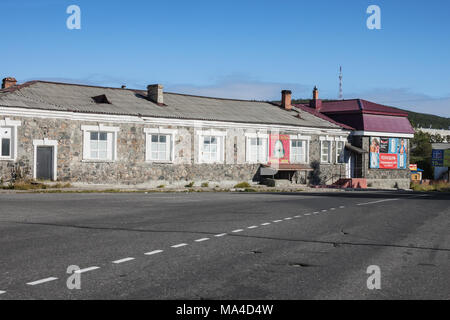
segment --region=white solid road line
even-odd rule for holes
[[[185,243],[181,243],[176,245],[170,246],[173,248],[177,248],[186,246],[189,245]]]
[[[59,279],[55,277],[50,277],[48,278],[47,278],[31,282],[27,283],[27,285],[33,286],[41,284],[52,281]]]
[[[259,227],[257,226],[252,226],[248,227],[248,229],[254,229]]]
[[[134,260],[136,259],[132,257],[127,257],[129,258],[125,258],[118,260],[114,261],[111,263],[118,264]]]
[[[156,250],[149,252],[143,254],[148,255],[152,255],[156,254],[161,253],[164,251],[162,250]]]
[[[379,203],[391,201],[395,201],[400,199],[396,198],[394,199],[386,199],[370,202],[357,204],[357,206],[367,205]]]
[[[209,238],[203,238],[195,240],[195,242],[203,242],[211,239]]]
[[[215,237],[222,237],[227,235],[227,233],[223,233],[215,235]]]
[[[234,230],[231,232],[236,233],[244,231],[243,229],[236,229],[238,230]]]
[[[83,268],[85,269],[76,270],[74,273],[80,274],[83,273],[99,269],[101,268],[97,266],[92,266],[94,267]]]

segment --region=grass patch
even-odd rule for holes
[[[203,182],[201,185],[201,187],[207,188],[208,186],[209,188],[209,183],[207,182]]]
[[[240,183],[235,185],[234,188],[249,188],[251,187],[249,183],[247,182],[242,182]]]
[[[165,185],[162,184],[162,185],[157,186],[157,188],[162,189],[160,188],[165,188]]]
[[[414,184],[416,183],[411,184],[411,188],[415,191],[422,192],[450,192],[450,183],[442,182],[437,183],[428,185],[420,184]]]
[[[24,191],[29,190],[36,190],[57,189],[69,188],[73,186],[69,183],[65,183],[47,184],[41,182],[37,182],[32,180],[17,180],[17,181],[10,183],[6,186],[0,186],[0,189],[9,190],[20,190]]]

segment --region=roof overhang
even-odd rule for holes
[[[345,146],[345,148],[349,150],[358,154],[361,154],[368,153],[368,151],[365,151],[365,150],[358,147],[354,146],[349,143],[346,143]]]
[[[414,138],[414,134],[404,133],[386,132],[366,131],[355,131],[351,133],[351,135],[360,136],[375,136],[388,137],[407,138]]]

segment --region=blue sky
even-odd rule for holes
[[[338,98],[338,65],[344,67],[344,98],[360,97],[386,104],[450,117],[450,0],[419,1],[415,0],[366,0],[266,1],[261,0],[157,1],[128,1],[2,0],[0,7],[0,19],[3,29],[0,55],[0,76],[14,76],[21,82],[33,79],[43,79],[112,86],[126,85],[133,88],[145,88],[147,84],[162,83],[167,91],[235,98],[258,99],[279,99],[281,89],[291,89],[295,98],[309,98],[314,85],[318,86],[322,98]],[[65,26],[68,15],[65,10],[71,3],[81,7],[81,30],[70,30]],[[381,8],[381,30],[370,30],[366,27],[367,7],[374,4]]]

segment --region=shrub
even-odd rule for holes
[[[209,187],[209,183],[207,182],[203,182],[201,185],[201,187],[205,187],[205,188]]]
[[[235,185],[234,188],[249,188],[250,186],[251,185],[247,182],[242,182],[240,183]]]
[[[190,183],[184,186],[187,188],[192,188],[194,186],[194,182],[190,182]]]
[[[158,185],[157,188],[165,188],[165,186],[163,183],[162,185]]]

